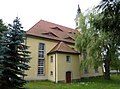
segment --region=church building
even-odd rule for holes
[[[79,22],[80,18],[79,18],[81,11],[79,5],[78,6],[77,14],[75,19],[76,25],[76,29],[72,29],[68,27],[63,26],[50,22],[42,20],[41,20],[38,22],[26,32],[27,36],[27,45],[30,46],[29,51],[31,51],[31,55],[30,56],[32,59],[29,64],[31,66],[30,70],[26,71],[26,75],[27,74],[29,75],[24,79],[31,80],[48,80],[52,81],[56,83],[60,82],[64,82],[69,83],[80,80],[83,77],[98,76],[102,75],[102,71],[101,68],[98,68],[97,71],[95,69],[81,70],[80,67],[80,63],[83,58],[80,53],[76,50],[75,46],[75,42],[74,35],[77,30],[77,29],[79,26]]]

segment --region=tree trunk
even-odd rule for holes
[[[105,71],[104,77],[106,80],[110,80],[110,60],[109,59],[105,59],[105,63],[104,61],[105,65],[104,64]]]
[[[104,77],[106,80],[110,80],[110,64],[111,58],[110,49],[110,45],[108,46],[107,44],[105,47],[106,52],[107,51],[105,55],[104,56],[104,66],[105,70]]]

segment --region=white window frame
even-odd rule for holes
[[[71,57],[67,55],[66,57],[66,61],[67,63],[71,63]]]
[[[38,50],[38,70],[37,74],[40,75],[44,75],[44,70],[45,72],[44,68],[45,62],[44,53],[45,54],[45,44],[43,43],[39,43]],[[44,47],[44,48],[40,49],[40,44],[44,45],[44,46],[41,47]],[[39,57],[39,54],[43,55],[44,56]],[[44,61],[40,63],[39,61],[41,61],[39,60]],[[41,63],[42,63],[42,64],[41,65]],[[42,70],[43,70],[43,71],[42,72]],[[42,53],[43,53],[43,54],[42,54]]]

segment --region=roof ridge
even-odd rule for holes
[[[52,49],[52,50],[56,48],[58,45],[59,47],[59,43],[61,42],[58,42],[56,46],[53,48]],[[58,50],[58,49],[59,48],[55,49]]]
[[[61,41],[58,46],[58,50],[59,50],[63,42]]]
[[[69,29],[74,30],[74,29],[69,27],[58,24],[48,21],[40,19],[42,20],[39,21],[44,21],[50,23],[57,25],[61,27],[65,27]]]

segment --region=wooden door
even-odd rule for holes
[[[71,72],[69,71],[67,72],[66,73],[66,83],[71,83]]]

